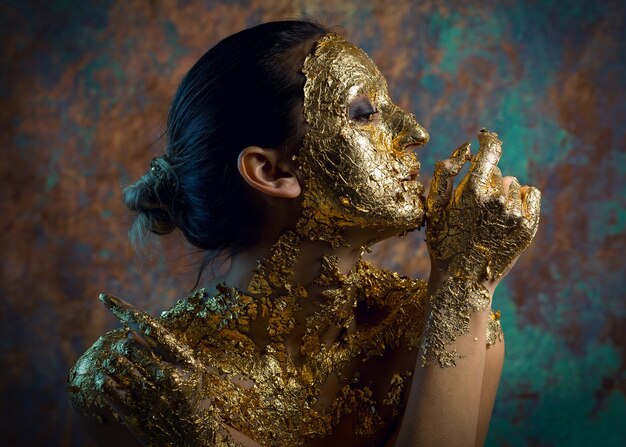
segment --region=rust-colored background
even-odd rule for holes
[[[98,336],[117,325],[96,299],[101,290],[117,294],[154,313],[190,291],[197,264],[176,234],[166,239],[151,261],[133,256],[126,240],[128,218],[120,203],[120,189],[141,175],[163,144],[150,145],[162,132],[169,102],[180,79],[198,57],[221,38],[259,22],[283,18],[311,17],[338,30],[370,54],[387,78],[396,103],[413,111],[430,133],[431,141],[421,153],[425,175],[457,146],[485,126],[498,132],[506,144],[501,169],[539,187],[544,193],[541,228],[534,243],[496,293],[495,307],[502,310],[507,342],[506,364],[489,436],[488,445],[622,445],[626,442],[624,274],[626,212],[625,207],[625,9],[620,1],[468,1],[464,7],[455,1],[243,1],[4,1],[0,7],[1,64],[0,81],[0,159],[1,261],[0,300],[1,386],[0,444],[10,446],[91,445],[73,421],[63,385],[69,367]],[[372,256],[379,262],[407,274],[427,276],[427,259],[419,232],[402,239],[383,243]]]

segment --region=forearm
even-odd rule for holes
[[[460,146],[449,159],[437,163],[428,198],[427,242],[432,265],[429,293],[431,309],[427,309],[426,322],[408,404],[399,431],[396,446],[436,445],[456,445],[461,446],[481,444],[486,436],[503,360],[503,346],[496,343],[487,353],[486,342],[487,328],[490,323],[489,309],[495,286],[511,268],[519,255],[531,242],[537,230],[539,220],[540,192],[533,187],[522,187],[514,177],[502,177],[497,165],[502,152],[501,143],[496,134],[482,129],[478,136],[480,147],[476,156],[471,156],[468,143]],[[469,172],[453,191],[452,181],[467,160],[472,162]],[[436,282],[437,276],[447,276],[443,282]]]
[[[481,397],[479,415],[477,430],[476,445],[480,446],[484,445],[487,435],[498,388],[504,360],[505,347],[504,338],[501,339],[491,346],[486,349],[485,359],[485,363],[481,393]]]
[[[464,299],[476,299],[472,296],[458,296],[441,303],[434,302],[427,310],[427,323],[422,336],[426,342],[422,344],[415,369],[413,383],[396,444],[398,446],[419,446],[424,445],[461,446],[474,445],[477,440],[479,422],[482,418],[481,406],[486,354],[486,330],[489,317],[489,302],[482,302],[480,308],[473,311],[457,306]],[[478,297],[483,300],[487,299],[487,292],[481,290]],[[454,336],[454,326],[462,323],[462,326]],[[431,281],[431,289],[435,289],[434,282],[441,288],[441,282]],[[443,294],[444,298],[449,298],[450,292]],[[439,351],[443,346],[445,339],[445,352]],[[429,290],[429,294],[434,294],[436,290]],[[435,298],[440,297],[440,292]]]
[[[458,360],[456,366],[443,368],[434,362],[424,368],[419,360],[415,368],[413,383],[396,445],[401,446],[463,446],[474,445],[477,433],[483,376],[485,364],[485,330],[488,311],[473,314],[470,324],[470,332],[461,336],[450,348],[455,349],[465,357]]]

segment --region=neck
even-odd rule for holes
[[[336,258],[339,272],[345,275],[352,271],[372,238],[372,232],[356,231],[348,231],[345,239],[346,245],[333,249],[328,243],[321,241],[301,241],[292,269],[293,275],[290,281],[303,285],[308,292],[315,294],[319,293],[319,287],[314,284],[314,280],[320,275],[323,257],[331,256]],[[254,272],[262,260],[268,259],[277,240],[266,240],[247,250],[233,255],[225,267],[226,273],[215,280],[215,283],[224,283],[229,286],[234,287],[242,291],[246,291]]]
[[[215,281],[257,297],[261,308],[266,306],[257,319],[251,322],[250,335],[260,347],[276,342],[282,343],[294,360],[300,357],[299,350],[308,324],[315,320],[315,326],[321,342],[330,345],[340,337],[343,330],[353,330],[354,296],[346,290],[337,295],[337,291],[342,288],[342,278],[354,271],[366,247],[376,234],[371,231],[347,231],[344,235],[344,245],[335,249],[324,241],[303,241],[293,233],[286,233],[272,241],[260,244],[252,249],[231,256],[229,271]],[[343,315],[338,319],[332,316]]]

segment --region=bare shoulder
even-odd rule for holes
[[[234,288],[218,285],[216,294],[211,294],[204,288],[197,290],[184,299],[180,300],[170,309],[161,313],[160,318],[161,323],[179,337],[180,341],[195,349],[204,341],[213,337],[221,338],[226,331],[235,327],[240,330],[246,331],[247,322],[256,317],[257,313],[256,301],[251,297],[238,291]]]

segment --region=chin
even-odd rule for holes
[[[398,236],[403,236],[412,231],[419,230],[425,225],[426,221],[424,212],[421,212],[418,217],[414,216],[404,227],[398,229],[394,234]]]
[[[410,232],[421,229],[425,224],[426,220],[425,217],[426,215],[424,207],[420,207],[420,208],[407,215],[398,215],[397,213],[392,216],[382,216],[378,223],[370,227],[371,231],[373,237],[371,243],[373,243],[393,237],[400,237],[405,235]]]
[[[426,220],[425,196],[419,195],[417,199],[413,199],[410,204],[406,204],[403,207],[401,203],[395,204],[394,209],[384,218],[381,221],[383,225],[395,227],[399,232],[406,232],[422,228],[425,224]]]

